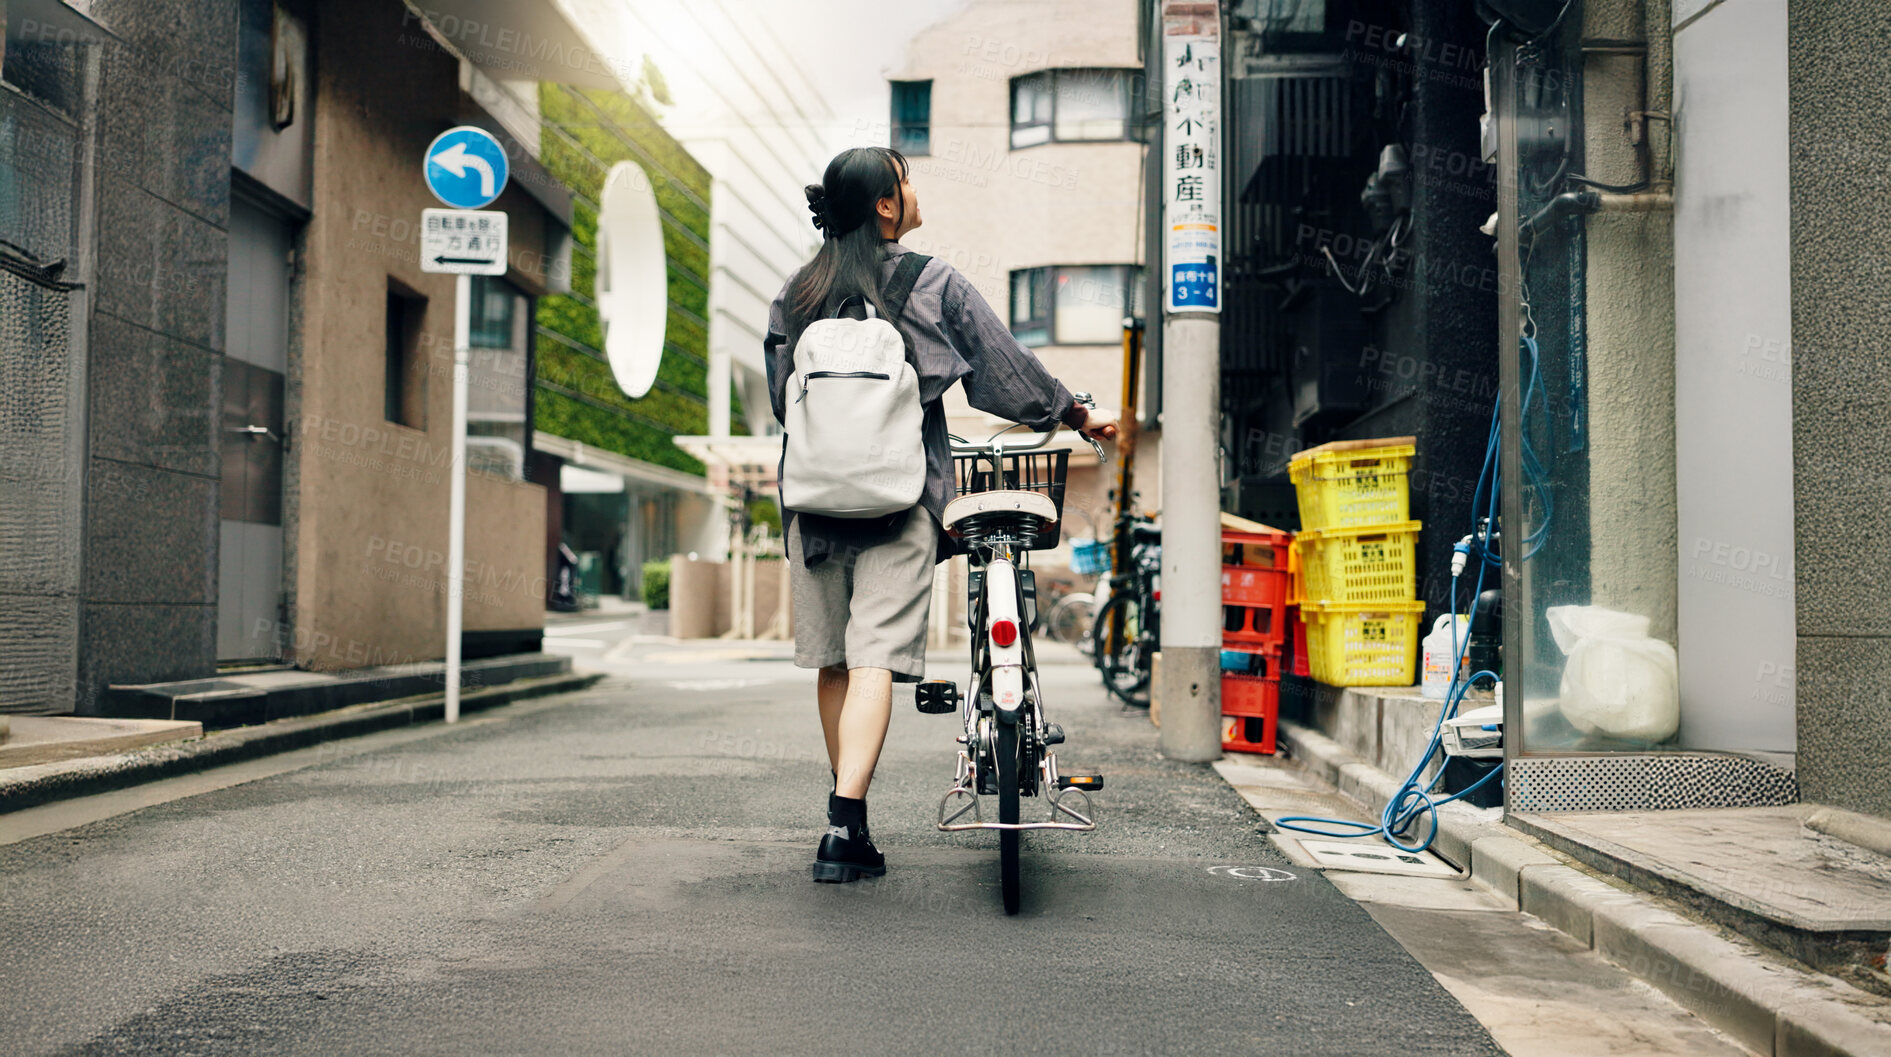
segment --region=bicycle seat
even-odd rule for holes
[[[967,522],[985,515],[1026,515],[1037,520],[1036,531],[1041,532],[1058,521],[1058,510],[1051,498],[1041,492],[1016,490],[999,490],[967,494],[951,500],[944,509],[943,524],[947,532],[955,537],[960,535]]]
[[[1159,541],[1161,537],[1161,529],[1158,524],[1138,523],[1131,526],[1132,538],[1138,540],[1148,540]]]

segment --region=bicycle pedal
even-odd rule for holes
[[[956,683],[948,680],[930,680],[918,683],[915,688],[915,705],[918,711],[925,714],[944,714],[957,711],[959,707],[959,691]]]
[[[1057,784],[1059,789],[1075,788],[1084,791],[1089,792],[1101,790],[1104,786],[1103,775],[1099,774],[1076,774],[1059,776]]]
[[[1052,723],[1046,725],[1042,738],[1042,744],[1047,746],[1051,745],[1064,744],[1066,737],[1063,729],[1059,724]]]

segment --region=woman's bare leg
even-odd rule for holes
[[[842,665],[820,668],[817,678],[817,690],[818,706],[831,770],[838,771],[840,756],[840,722],[848,687],[848,672]]]
[[[864,800],[890,723],[892,671],[881,668],[857,668],[849,671],[844,704],[838,719],[838,752],[834,754],[837,774],[836,792],[842,797]]]

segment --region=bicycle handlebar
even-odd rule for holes
[[[948,432],[951,450],[955,452],[1001,454],[1006,451],[1026,451],[1039,449],[1047,445],[1058,432],[1056,428],[1037,435],[1037,439],[1027,444],[1000,444],[998,438],[1021,424],[1016,423],[1004,427],[995,433],[984,444],[975,444]],[[1098,440],[1080,431],[1076,431],[1090,444],[1100,463],[1107,462],[1107,458]],[[1087,393],[1077,393],[1076,398],[1087,407],[1095,408],[1095,400]]]

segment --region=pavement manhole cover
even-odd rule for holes
[[[1408,852],[1385,845],[1357,842],[1296,839],[1301,847],[1322,867],[1331,869],[1425,877],[1457,878],[1458,871],[1429,852]]]

